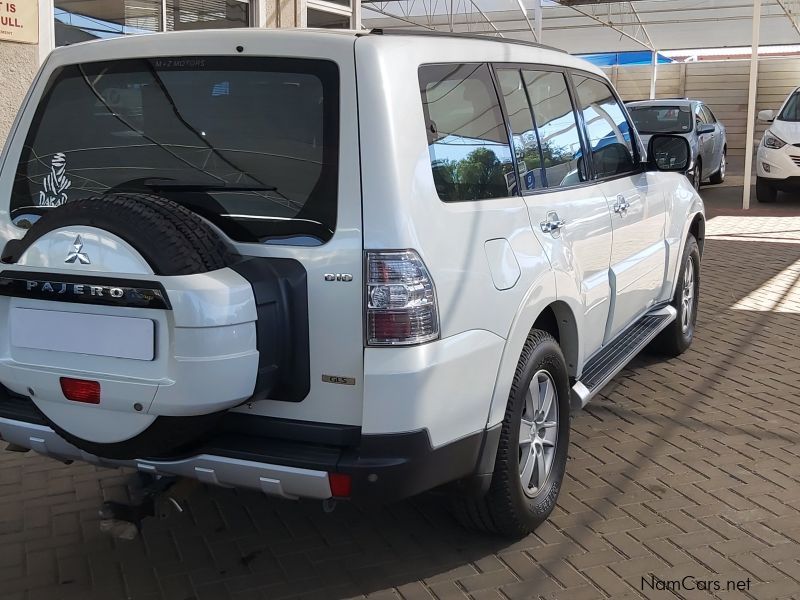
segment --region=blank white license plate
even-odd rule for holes
[[[15,347],[141,360],[154,360],[154,322],[149,319],[22,308],[13,308],[10,317],[11,343]]]

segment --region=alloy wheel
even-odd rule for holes
[[[694,309],[695,283],[694,282],[694,262],[693,257],[689,256],[685,267],[683,280],[681,322],[682,327],[682,331],[685,335],[691,326]]]
[[[534,376],[526,393],[519,435],[519,475],[523,490],[530,497],[535,497],[546,484],[553,466],[555,458],[558,432],[558,392],[552,377],[546,370],[538,370]]]

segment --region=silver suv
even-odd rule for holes
[[[687,175],[692,182],[695,189],[699,189],[701,183],[707,180],[713,184],[721,184],[725,179],[727,164],[727,140],[725,127],[714,115],[707,105],[700,101],[687,99],[663,99],[631,102],[627,103],[633,122],[645,145],[653,134],[669,133],[684,136],[689,142],[692,156]]]

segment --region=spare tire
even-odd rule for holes
[[[92,226],[115,234],[133,246],[148,263],[156,275],[187,275],[211,271],[226,267],[238,261],[240,257],[233,247],[224,240],[210,224],[195,213],[174,202],[158,196],[146,194],[124,194],[120,193],[71,201],[47,212],[35,222],[22,239],[10,241],[4,251],[3,262],[10,263],[17,262],[26,249],[48,232],[64,227],[78,225]]]
[[[122,193],[72,201],[48,212],[35,223],[21,240],[10,242],[4,251],[3,262],[16,263],[29,247],[49,232],[71,226],[87,226],[103,230],[124,240],[146,261],[155,275],[171,276],[190,275],[218,270],[238,262],[241,258],[232,246],[207,222],[191,211],[172,201],[154,195]],[[92,454],[113,459],[152,458],[173,454],[204,437],[218,422],[226,410],[209,414],[182,416],[159,416],[145,429],[129,439],[108,443],[90,441],[74,435],[44,414],[51,427],[62,437],[77,447]]]

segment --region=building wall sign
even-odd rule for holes
[[[39,32],[38,11],[38,0],[0,0],[0,40],[22,43],[33,44],[38,43]]]

